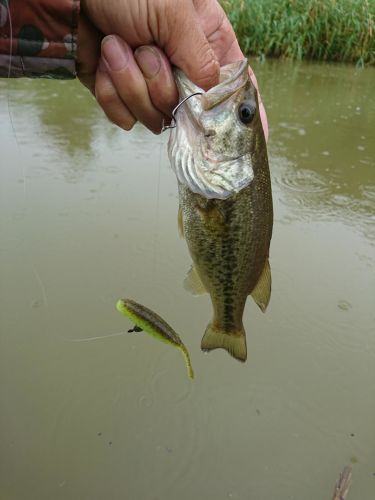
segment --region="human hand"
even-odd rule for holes
[[[151,3],[144,0],[129,0],[120,4],[118,0],[82,0],[83,18],[79,28],[86,42],[78,46],[79,77],[94,92],[99,103],[110,120],[129,131],[137,120],[156,133],[160,133],[162,120],[169,116],[178,99],[178,95],[171,68],[172,64],[181,68],[192,81],[206,90],[218,83],[220,66],[244,58],[232,28],[222,9],[215,0],[155,0]],[[94,26],[105,34],[116,33],[103,39],[101,45],[101,58],[98,66],[98,33]],[[263,105],[261,105],[261,115],[264,129],[267,137],[267,124]],[[95,45],[96,50],[89,50],[90,44]],[[252,79],[256,82],[255,77],[251,72]]]

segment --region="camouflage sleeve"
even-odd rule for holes
[[[76,77],[76,65],[75,61],[77,45],[77,32],[80,4],[80,0],[0,0],[0,77],[40,77],[66,79]]]

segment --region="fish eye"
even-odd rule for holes
[[[251,123],[254,117],[256,112],[256,108],[255,107],[251,102],[246,102],[241,103],[239,107],[238,108],[238,116],[242,123],[247,124]]]

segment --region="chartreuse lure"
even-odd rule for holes
[[[189,378],[193,379],[194,375],[188,351],[178,335],[166,321],[165,321],[156,313],[144,306],[130,299],[119,299],[116,305],[118,311],[130,319],[135,325],[133,329],[127,330],[130,332],[137,332],[144,331],[161,341],[178,348],[182,353],[184,357]]]

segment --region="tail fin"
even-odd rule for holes
[[[201,342],[201,349],[204,351],[209,351],[218,348],[222,348],[228,351],[231,356],[242,362],[246,361],[247,355],[246,338],[244,328],[238,331],[228,332],[218,329],[211,322],[207,327]]]

